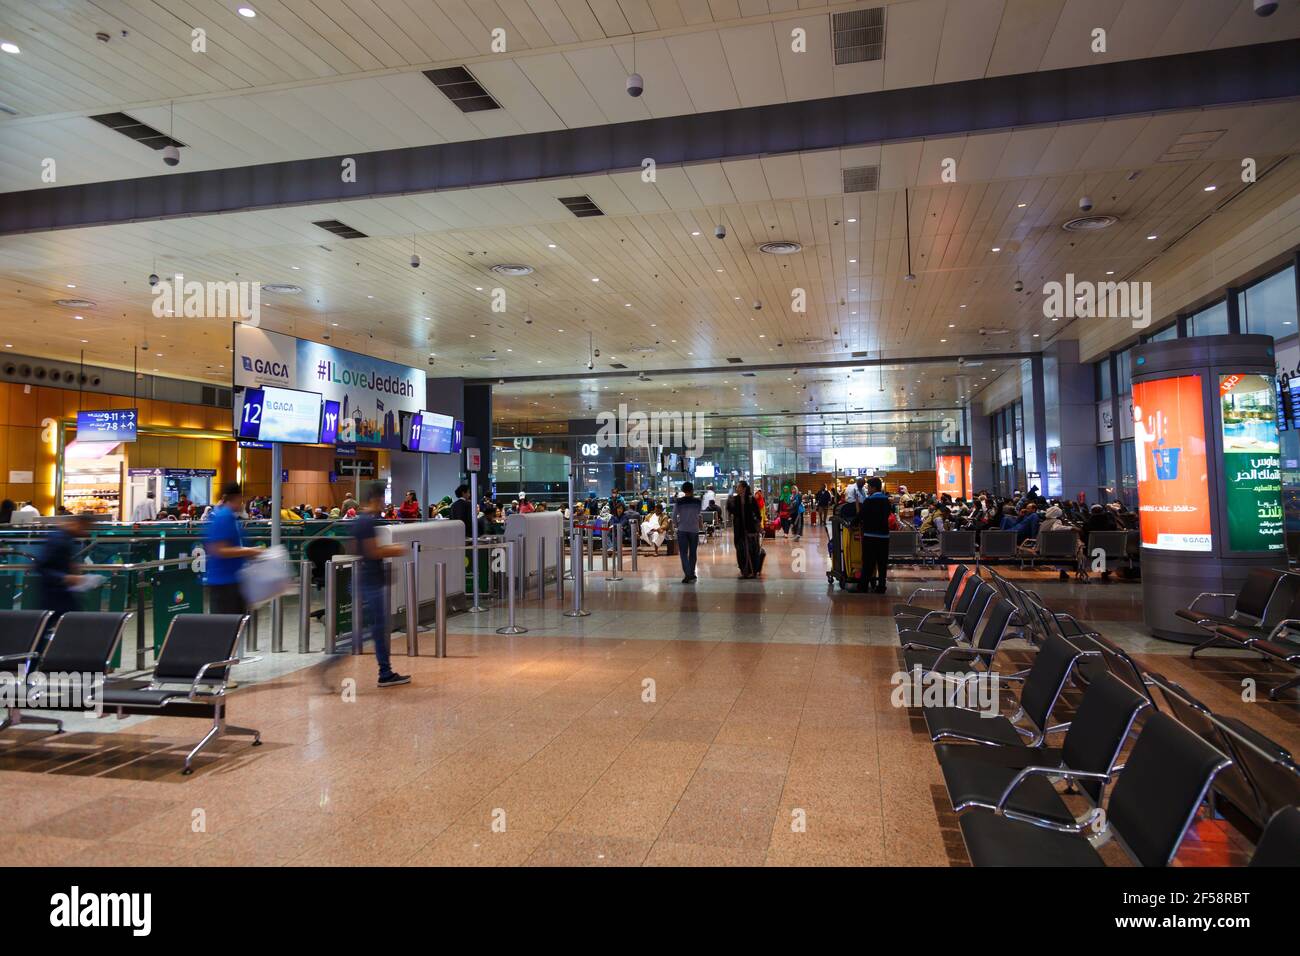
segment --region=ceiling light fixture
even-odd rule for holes
[[[238,8],[237,12],[242,16],[249,19],[255,18],[257,15],[256,11],[252,8],[248,6],[242,6]]]
[[[0,50],[6,53],[13,54],[18,54],[21,52],[19,47],[15,44],[9,41],[0,42]]]

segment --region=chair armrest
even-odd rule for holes
[[[1283,636],[1283,632],[1291,630],[1294,628],[1300,628],[1300,619],[1293,619],[1289,618],[1278,622],[1272,631],[1269,636],[1269,640],[1276,640],[1278,637]]]
[[[924,587],[920,587],[915,589],[909,597],[906,603],[907,605],[911,605],[916,596],[923,593],[946,593],[946,589],[942,588]]]
[[[1212,597],[1219,598],[1231,598],[1235,601],[1236,595],[1232,593],[1220,592],[1200,592],[1186,608],[1194,612],[1201,610],[1196,606],[1204,598]]]
[[[958,645],[943,649],[930,668],[930,672],[938,669],[945,659],[951,653],[960,653],[966,655],[985,656],[991,658],[996,651],[993,649],[982,649],[968,645]]]
[[[251,663],[263,659],[259,656],[247,658],[234,657],[226,660],[206,663],[201,666],[191,686],[188,698],[192,700],[199,696],[197,687],[204,682],[204,678],[209,669],[226,666],[232,666],[242,663]]]
[[[1109,780],[1109,774],[1094,772],[1077,771],[1061,767],[1030,766],[1019,771],[1000,796],[994,811],[997,815],[1005,816],[1038,826],[1063,832],[1079,833],[1089,825],[1090,819],[1073,826],[1065,825],[1028,814],[1017,812],[1007,813],[1006,804],[1016,789],[1027,779],[1034,776],[1054,776],[1074,780],[1096,780],[1102,782]]]
[[[947,619],[954,621],[963,615],[958,612],[946,610],[930,610],[920,620],[913,630],[917,630],[924,626],[931,618]]]

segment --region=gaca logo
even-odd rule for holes
[[[285,380],[289,380],[289,369],[285,363],[265,360],[248,356],[242,356],[242,362],[244,371],[260,375],[271,376]]]

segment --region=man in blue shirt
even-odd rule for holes
[[[238,515],[242,508],[242,492],[239,483],[229,483],[223,486],[218,507],[213,510],[204,530],[204,543],[206,567],[205,583],[208,596],[208,612],[215,614],[246,614],[247,608],[239,583],[239,573],[246,560],[259,554],[259,549],[244,546]]]
[[[81,579],[77,572],[78,539],[86,534],[90,525],[90,515],[78,513],[65,519],[43,542],[35,563],[39,584],[39,608],[52,611],[55,621],[66,612],[80,610],[79,603],[72,589]]]
[[[380,545],[376,533],[383,503],[384,487],[382,483],[374,482],[367,488],[363,508],[352,524],[351,531],[361,563],[361,594],[362,622],[366,632],[366,638],[372,641],[379,670],[378,686],[382,688],[408,684],[411,677],[397,673],[391,669],[389,647],[390,623],[387,602],[387,584],[383,559],[401,557],[408,553],[406,548],[399,544]]]

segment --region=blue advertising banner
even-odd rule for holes
[[[115,443],[136,441],[138,416],[136,408],[80,411],[77,414],[77,440],[85,442],[110,442]]]
[[[328,413],[337,408],[337,428],[333,435],[339,444],[399,449],[401,445],[400,413],[421,411],[425,398],[425,374],[422,370],[322,344],[237,323],[234,335],[234,388],[275,386],[319,393],[326,400],[326,431],[330,431]]]

